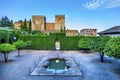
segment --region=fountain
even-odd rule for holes
[[[47,71],[51,71],[56,74],[57,73],[61,73],[69,70],[67,69],[70,68],[70,67],[66,65],[66,60],[61,58],[62,59],[58,58],[55,58],[47,60],[50,62],[46,65]]]
[[[60,55],[63,53],[57,54],[59,53],[53,53],[53,54],[43,57],[39,62],[35,68],[30,75],[81,75],[81,71],[79,67],[75,62],[76,61],[71,58],[72,57],[64,56]]]

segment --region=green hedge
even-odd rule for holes
[[[89,50],[91,48],[91,44],[92,40],[94,37],[90,37],[86,36],[81,38],[80,39],[78,43],[78,47],[83,50]]]
[[[4,39],[5,43],[9,43],[9,39],[11,34],[11,32],[9,32],[6,30],[0,30],[0,44],[2,39],[3,41]]]
[[[62,43],[64,44],[61,45],[63,50],[78,50],[78,45],[77,47],[78,43],[78,42],[81,37],[77,36],[68,36],[70,37],[66,37]]]
[[[110,39],[107,43],[104,49],[104,54],[105,52],[108,56],[116,58],[120,58],[120,37],[114,37]]]
[[[45,36],[33,35],[21,35],[20,38],[21,40],[25,41],[29,40],[33,42],[32,43],[30,47],[30,49],[46,50],[54,50],[55,48],[55,41],[58,40],[60,41],[60,46],[61,50],[78,50],[79,49],[78,46],[78,42],[80,38],[83,38],[80,36],[74,36],[66,37],[66,34],[64,33],[50,33],[50,35],[49,36]]]
[[[0,30],[0,42],[1,44],[1,40],[5,40],[5,43],[13,43],[14,42],[13,37],[16,36],[18,40],[20,32],[16,30]]]
[[[22,35],[21,34],[20,39],[24,41],[28,41],[28,40],[32,41],[32,42],[29,48],[32,49],[45,50],[53,50],[54,48],[53,42],[50,38],[49,36],[45,36],[33,35]]]

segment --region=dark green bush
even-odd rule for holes
[[[8,54],[12,51],[16,50],[15,46],[8,43],[2,43],[4,44],[0,44],[0,50],[2,54],[3,52],[5,62],[9,61],[8,60]]]
[[[105,52],[108,56],[116,58],[120,58],[120,37],[113,37],[115,38],[111,38],[106,45],[104,49],[104,54]]]
[[[18,30],[0,30],[0,42],[1,44],[1,40],[4,39],[5,41],[5,43],[13,43],[15,41],[14,38],[15,36],[17,40],[19,38],[19,34],[20,34]]]
[[[20,56],[20,50],[26,47],[26,43],[19,39],[20,40],[18,40],[12,44],[18,49],[18,56]]]
[[[91,48],[91,44],[92,40],[93,37],[84,37],[80,38],[80,39],[78,43],[78,46],[79,48],[84,50],[89,49]]]
[[[34,30],[33,32],[32,30],[32,35],[45,35],[39,30]]]
[[[105,61],[103,60],[104,56],[104,52],[103,51],[105,47],[105,46],[110,39],[110,37],[108,36],[97,36],[99,37],[95,37],[91,43],[91,50],[95,52],[99,52],[100,54],[100,58],[101,62]]]

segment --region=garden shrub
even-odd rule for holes
[[[78,47],[81,49],[85,50],[89,50],[91,48],[91,44],[92,40],[93,37],[88,37],[87,36],[80,38],[80,39],[78,43]]]
[[[100,58],[101,62],[105,61],[103,60],[104,56],[104,51],[103,51],[105,47],[105,46],[110,39],[110,37],[108,36],[97,36],[99,37],[95,37],[91,43],[91,50],[95,52],[99,52],[100,54]]]
[[[105,52],[108,56],[116,58],[120,58],[120,37],[113,37],[115,38],[111,38],[106,45],[104,49],[104,54]]]
[[[8,60],[8,56],[10,52],[16,50],[15,46],[8,43],[2,43],[4,44],[0,44],[0,50],[2,54],[3,52],[4,57],[4,61],[7,62]]]
[[[32,35],[45,35],[39,30],[34,30],[33,32],[32,30]]]

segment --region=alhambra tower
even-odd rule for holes
[[[31,23],[32,27],[32,31],[37,30],[38,30],[45,34],[49,35],[49,33],[57,33],[61,32],[61,27],[63,31],[64,30],[65,24],[65,15],[55,15],[54,19],[55,17],[55,21],[53,22],[46,22],[46,17],[42,15],[33,15],[32,18],[32,23]],[[66,30],[66,36],[78,36],[78,30]],[[20,22],[15,22],[14,25],[15,25],[15,29],[20,29],[21,27],[21,22],[19,21]],[[29,27],[29,24],[30,22],[27,22],[27,26]]]
[[[35,30],[45,30],[45,16],[32,16],[32,31]]]
[[[55,18],[55,30],[60,30],[61,28],[64,29],[65,25],[65,15],[56,15]]]

